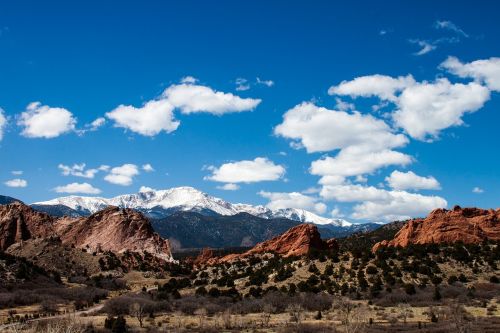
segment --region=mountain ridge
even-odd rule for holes
[[[140,211],[150,218],[164,218],[178,211],[189,211],[196,212],[206,215],[216,214],[226,216],[231,216],[240,213],[247,213],[264,219],[285,218],[303,223],[312,223],[318,225],[330,225],[348,227],[353,224],[343,219],[336,219],[323,217],[303,209],[289,208],[273,210],[267,207],[260,205],[255,206],[241,203],[234,204],[219,198],[215,197],[191,187],[177,187],[172,189],[143,191],[138,193],[121,195],[112,198],[77,196],[69,196],[56,198],[51,200],[32,203],[33,207],[39,210],[55,213],[86,216],[110,206],[116,206],[122,208],[132,208]]]

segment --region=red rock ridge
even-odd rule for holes
[[[46,238],[53,236],[59,237],[63,244],[73,245],[79,248],[89,248],[93,251],[110,251],[118,253],[129,251],[142,253],[147,252],[166,261],[173,261],[172,257],[169,242],[155,233],[149,221],[140,213],[130,209],[120,209],[116,207],[109,207],[88,217],[74,218],[65,217],[56,219],[44,213],[40,213],[21,203],[15,203],[7,205],[0,205],[0,250],[4,250],[11,245],[20,241],[40,237]]]
[[[338,244],[335,239],[330,239],[324,242],[316,226],[311,224],[301,224],[288,230],[284,233],[270,240],[259,243],[248,251],[242,254],[232,254],[222,257],[219,261],[232,261],[246,257],[251,255],[267,253],[275,253],[285,257],[294,256],[300,256],[308,254],[312,249],[325,250],[338,248]]]
[[[398,246],[405,247],[411,244],[452,243],[460,241],[464,243],[479,243],[487,239],[496,240],[500,240],[500,209],[495,210],[491,209],[487,210],[476,208],[462,208],[456,205],[453,210],[437,209],[433,211],[424,219],[414,219],[405,224],[392,240],[380,242],[374,245],[373,250],[374,252],[381,247],[386,246]]]

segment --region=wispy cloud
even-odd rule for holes
[[[423,40],[410,40],[410,42],[418,45],[419,47],[420,45],[420,50],[413,54],[419,56],[424,55],[436,49],[438,47],[432,43],[434,42],[431,42]]]
[[[433,26],[437,29],[442,29],[454,32],[466,38],[470,37],[469,36],[468,34],[454,23],[450,21],[444,20],[437,20]]]

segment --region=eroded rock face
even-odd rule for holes
[[[17,202],[12,204],[0,206],[0,249],[4,250],[10,246],[21,241],[40,237],[45,238],[55,236],[60,238],[63,244],[73,245],[79,248],[87,248],[93,251],[110,251],[118,253],[129,251],[142,253],[147,252],[164,260],[171,261],[172,257],[168,240],[162,239],[153,229],[150,223],[142,214],[130,209],[120,209],[116,207],[109,207],[88,217],[75,218],[65,217],[56,219],[46,214],[35,211],[28,206]]]
[[[209,248],[203,248],[200,254],[194,259],[193,264],[196,265],[202,266],[207,264],[213,261],[216,257],[213,250]]]
[[[0,250],[4,250],[13,244],[29,239],[43,237],[48,237],[54,234],[54,219],[46,214],[37,212],[20,202],[14,202],[6,205],[0,205]]]
[[[127,251],[138,252],[148,252],[165,260],[172,260],[169,242],[161,238],[153,229],[149,221],[140,213],[131,209],[122,209],[115,207],[109,207],[87,217],[75,218],[63,218],[59,219],[56,227],[59,235],[64,243],[71,244],[81,248],[89,248],[95,251],[109,251],[120,253]]]
[[[259,243],[254,247],[248,251],[242,254],[232,254],[221,258],[221,261],[232,261],[252,255],[267,253],[275,253],[285,257],[294,256],[300,256],[308,254],[312,249],[322,250],[335,249],[339,247],[335,239],[330,239],[324,242],[316,226],[311,224],[301,224],[290,229],[284,233],[270,240]]]
[[[426,219],[415,219],[411,220],[395,235],[394,239],[377,243],[373,248],[374,252],[381,247],[386,246],[399,246],[404,247],[410,244],[451,243],[460,241],[468,244],[475,243],[479,243],[487,239],[496,240],[500,240],[500,209],[495,210],[491,209],[487,210],[476,208],[462,208],[456,205],[452,210],[440,209],[433,210]]]

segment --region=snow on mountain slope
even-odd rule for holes
[[[83,214],[91,214],[103,209],[108,206],[116,206],[124,208],[131,208],[139,210],[151,215],[153,210],[156,215],[169,215],[177,211],[193,211],[202,213],[213,212],[222,215],[233,215],[244,212],[256,216],[269,219],[274,218],[285,218],[306,223],[312,223],[320,225],[330,225],[347,227],[352,224],[342,219],[331,219],[319,216],[306,210],[292,208],[273,210],[261,205],[255,206],[244,204],[233,204],[218,198],[209,195],[191,187],[178,187],[165,190],[149,191],[145,191],[134,194],[127,194],[108,199],[99,197],[92,197],[72,196],[62,197],[47,201],[34,203],[33,205],[63,205],[75,210]]]

